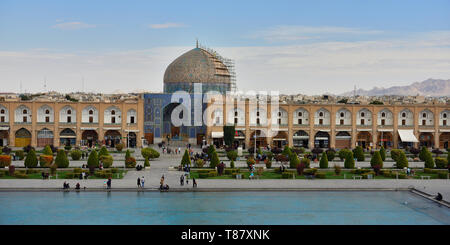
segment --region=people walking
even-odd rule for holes
[[[138,176],[137,181],[137,185],[139,189],[141,186],[141,180]]]
[[[111,184],[112,180],[110,176],[107,181],[107,189],[111,189]]]
[[[180,176],[180,185],[183,186],[184,184],[184,174]]]
[[[197,184],[195,178],[193,178],[193,188],[196,188],[197,186]]]
[[[141,187],[144,188],[144,186],[145,180],[143,175],[140,181],[141,181]]]

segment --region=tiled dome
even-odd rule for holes
[[[185,53],[173,61],[167,68],[164,75],[164,83],[223,83],[230,84],[230,74],[226,66],[218,59],[216,57],[205,50],[200,48],[195,48]]]

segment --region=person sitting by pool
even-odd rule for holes
[[[63,189],[66,189],[67,187],[67,185],[65,181],[63,184]]]
[[[80,189],[80,185],[81,184],[77,183],[75,189],[78,190]]]
[[[442,198],[442,194],[438,193],[435,199],[438,201],[442,201],[443,197]]]
[[[254,173],[252,171],[249,176],[249,179],[253,179],[254,177]]]

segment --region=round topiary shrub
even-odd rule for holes
[[[448,163],[447,164],[447,159],[439,157],[436,157],[435,160],[436,168],[439,169],[447,169]]]
[[[72,150],[70,153],[71,158],[76,161],[81,159],[82,153],[80,150],[74,149],[76,150]]]
[[[104,168],[110,168],[113,164],[113,157],[109,155],[105,156],[102,156],[101,161]]]
[[[118,152],[121,152],[123,150],[124,146],[124,144],[122,143],[118,143],[120,144],[116,144],[115,147]]]

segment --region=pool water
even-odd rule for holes
[[[281,192],[170,192],[166,193],[152,192],[78,192],[0,192],[0,225],[56,225],[60,224],[73,225],[136,225],[140,224],[155,225],[207,225],[211,224],[250,225],[254,224],[265,225],[417,225],[429,225],[450,224],[450,210],[431,201],[406,191],[377,191],[373,192],[353,191]]]

